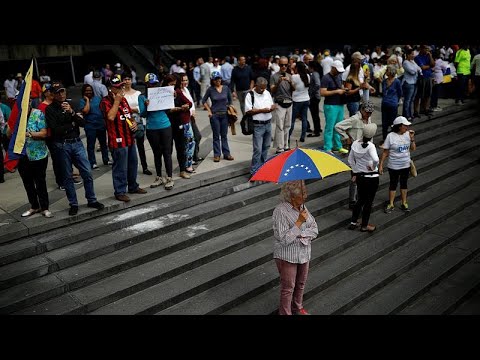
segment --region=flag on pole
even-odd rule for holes
[[[9,171],[13,171],[17,164],[19,159],[26,154],[25,146],[26,136],[26,130],[29,111],[30,97],[30,93],[32,84],[33,66],[33,57],[24,81],[20,89],[13,107],[8,123],[9,128],[13,130],[10,141],[7,156],[5,160],[5,166]]]

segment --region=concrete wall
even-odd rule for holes
[[[0,45],[0,61],[23,60],[30,59],[32,55],[36,57],[41,57],[74,56],[83,56],[83,46],[81,45],[7,45]]]

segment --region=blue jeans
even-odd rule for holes
[[[65,178],[64,179],[64,185],[70,206],[78,206],[78,202],[72,176],[72,165],[74,164],[78,169],[83,180],[85,192],[85,196],[89,204],[97,201],[96,196],[94,191],[93,178],[90,171],[91,167],[87,159],[87,155],[84,147],[82,141],[78,141],[73,143],[60,143],[56,142],[54,145],[57,149],[61,149],[61,155],[63,162]]]
[[[115,196],[126,194],[128,185],[128,191],[133,192],[139,189],[139,185],[136,180],[137,176],[138,161],[136,145],[134,144],[130,146],[116,149],[111,149],[113,161],[112,170],[112,176]]]
[[[402,87],[402,91],[404,96],[402,115],[403,116],[408,119],[412,118],[412,114],[413,104],[416,92],[416,84],[409,84],[405,82]]]
[[[346,104],[347,106],[348,112],[349,110],[349,115],[350,117],[356,114],[359,110],[360,106],[360,102],[350,102]]]
[[[302,124],[302,130],[300,139],[303,140],[305,139],[308,123],[307,124],[308,118],[308,112],[310,101],[306,101],[302,102],[293,102],[292,116],[291,123],[291,127],[289,133],[289,140],[292,133],[293,133],[296,117],[299,113],[301,118]]]
[[[254,124],[253,143],[253,153],[250,173],[253,174],[257,171],[260,166],[264,164],[267,159],[268,155],[268,151],[271,145],[271,137],[272,131],[271,126],[271,122],[264,124]]]
[[[223,152],[223,157],[227,157],[230,153],[227,136],[228,132],[228,119],[227,115],[214,115],[210,119],[210,123],[212,128],[213,134],[213,148],[215,157],[220,157]]]
[[[95,144],[97,137],[101,146],[102,158],[103,162],[106,166],[108,163],[108,151],[106,137],[106,129],[85,129],[87,140],[87,147],[88,159],[91,166],[95,165],[97,163],[95,153]]]

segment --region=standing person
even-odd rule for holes
[[[245,107],[246,113],[253,116],[254,129],[253,138],[253,152],[250,172],[252,176],[267,159],[269,150],[271,143],[271,124],[272,112],[275,108],[272,97],[267,89],[268,83],[267,79],[260,77],[256,79],[256,85],[251,95],[246,96]],[[252,95],[254,100],[252,105]]]
[[[324,149],[326,152],[337,151],[343,154],[347,154],[349,150],[343,149],[340,136],[334,129],[335,125],[344,119],[344,107],[342,99],[346,92],[347,91],[343,88],[341,75],[345,70],[341,61],[336,60],[332,63],[330,72],[325,75],[324,76],[321,81],[321,94],[324,98],[325,130],[324,128]]]
[[[380,162],[379,169],[379,173],[383,175],[385,158],[389,158],[387,166],[390,177],[389,198],[389,202],[385,209],[385,213],[391,213],[394,209],[394,202],[396,194],[396,189],[400,180],[401,203],[401,210],[408,213],[410,210],[407,201],[408,183],[408,179],[410,171],[411,162],[410,151],[416,151],[415,136],[415,132],[408,129],[411,124],[405,117],[401,116],[394,119],[392,130],[388,135],[383,145],[383,151]]]
[[[367,124],[371,124],[371,116],[374,110],[374,103],[370,100],[361,104],[360,109],[355,115],[340,122],[335,125],[335,130],[345,139],[351,144],[353,142],[361,139],[363,135],[363,130]],[[355,181],[351,181],[349,191],[349,208],[353,210],[357,197],[357,185]],[[353,178],[353,171],[352,173],[352,180]]]
[[[171,190],[174,186],[174,182],[172,178],[172,129],[170,120],[166,113],[166,110],[146,111],[149,104],[148,98],[143,101],[140,96],[139,106],[141,116],[146,117],[146,135],[151,147],[153,153],[156,175],[155,182],[149,186],[153,188],[163,185],[166,190]],[[147,98],[148,96],[148,88],[155,88],[160,86],[160,82],[156,75],[152,73],[146,73],[144,81],[147,87]],[[162,157],[165,164],[166,177],[162,177]],[[169,77],[172,75],[165,75]]]
[[[293,132],[297,114],[300,116],[302,124],[300,142],[305,142],[305,139],[307,130],[310,126],[308,123],[308,111],[310,103],[309,89],[310,83],[310,76],[304,62],[298,61],[296,64],[294,73],[292,76],[292,82],[295,89],[292,93],[293,108],[292,111],[291,126],[289,132],[289,144],[290,142],[290,138]]]
[[[78,168],[83,179],[85,191],[85,196],[88,202],[88,206],[100,210],[104,208],[103,204],[97,201],[94,189],[93,179],[84,146],[80,138],[79,126],[85,126],[85,120],[76,114],[69,103],[66,100],[66,90],[62,83],[57,81],[52,83],[51,90],[54,94],[54,100],[45,110],[46,121],[52,132],[52,138],[53,144],[63,164],[64,184],[70,207],[69,214],[71,216],[78,214],[78,202],[72,176],[72,163]]]
[[[188,119],[184,114],[183,118],[185,143],[186,167],[185,171],[189,173],[195,173],[192,165],[196,162],[195,157],[195,151],[197,151],[197,161],[198,159],[198,145],[196,144],[198,136],[196,133],[196,130],[199,134],[198,128],[195,123],[195,103],[192,96],[191,92],[189,90],[189,79],[187,75],[184,74],[180,75],[181,80],[180,89],[182,93],[188,101],[192,104],[189,110],[189,114]],[[201,140],[201,133],[200,138]]]
[[[397,116],[398,110],[399,101],[402,96],[402,89],[400,81],[396,77],[397,67],[394,65],[388,65],[387,67],[386,74],[387,78],[383,80],[382,85],[383,95],[381,104],[382,120],[382,133],[384,141],[387,136],[389,127],[390,127]]]
[[[309,87],[309,91],[310,103],[309,107],[312,118],[313,125],[314,129],[313,133],[308,134],[307,137],[320,137],[322,132],[321,126],[321,122],[319,113],[320,111],[319,107],[321,99],[320,92],[320,87],[321,83],[320,76],[321,68],[320,64],[316,61],[311,60],[308,64],[309,70],[311,74],[311,82]]]
[[[100,109],[100,103],[102,98],[94,95],[94,90],[92,85],[84,84],[81,91],[82,97],[79,103],[79,108],[85,119],[85,126],[84,128],[87,139],[87,149],[88,159],[92,169],[99,170],[96,159],[95,146],[96,138],[99,141],[101,150],[103,165],[111,165],[112,163],[109,159],[108,152],[105,123],[103,115]]]
[[[125,84],[125,96],[132,112],[132,115],[137,124],[141,124],[140,127],[147,125],[143,124],[143,120],[140,116],[139,101],[140,103],[139,97],[141,96],[141,92],[137,90],[132,87],[133,81],[133,74],[126,71],[123,75],[123,80]],[[146,157],[144,144],[145,138],[145,130],[142,136],[135,136],[136,140],[137,148],[144,175],[152,175],[152,172],[148,168]]]
[[[44,217],[49,218],[54,216],[49,210],[49,200],[46,182],[46,171],[48,163],[48,149],[45,142],[47,134],[47,127],[44,113],[37,109],[32,109],[32,100],[30,100],[29,112],[27,121],[25,145],[26,147],[26,156],[22,156],[19,161],[18,170],[23,182],[31,207],[28,211],[22,213],[21,217],[28,217],[36,213],[41,212]],[[7,127],[7,136],[11,135],[11,129]]]
[[[192,167],[194,144],[193,133],[190,121],[190,109],[193,104],[183,93],[181,90],[183,76],[185,76],[187,86],[188,84],[188,76],[183,72],[182,74],[171,74],[165,78],[169,86],[174,86],[174,101],[175,107],[169,110],[167,114],[172,125],[172,134],[175,146],[180,172],[179,176],[185,179],[189,179],[192,177],[188,174],[194,172]]]
[[[422,74],[422,70],[418,64],[414,60],[414,49],[406,49],[406,58],[402,65],[404,69],[403,83],[402,88],[402,92],[404,96],[402,115],[410,121],[413,117],[413,107],[414,99],[416,95],[416,87],[418,76]]]
[[[292,123],[292,109],[293,101],[292,96],[295,86],[292,79],[292,75],[287,72],[288,62],[288,57],[282,56],[279,61],[280,71],[272,75],[270,79],[270,91],[277,106],[272,115],[272,121],[275,127],[274,142],[277,154],[290,150],[289,139],[289,134]]]
[[[246,64],[246,60],[245,56],[241,55],[238,59],[238,65],[232,70],[230,87],[234,98],[238,98],[240,105],[242,116],[245,115],[245,99],[246,95],[250,89],[251,80],[253,79],[253,72],[250,66]]]
[[[455,103],[457,105],[463,105],[467,88],[468,79],[471,73],[470,63],[471,57],[469,46],[465,44],[462,44],[460,49],[456,52],[455,57],[454,64],[457,71],[457,85]]]
[[[108,138],[108,144],[113,157],[112,175],[115,198],[120,201],[129,202],[130,198],[126,195],[127,189],[129,193],[145,194],[147,191],[139,187],[137,180],[138,162],[134,131],[137,131],[137,124],[132,117],[130,107],[124,96],[124,83],[119,76],[114,75],[110,80],[108,85],[109,89],[109,95],[103,98],[100,105],[106,123]]]
[[[9,74],[7,79],[4,82],[3,86],[5,91],[5,95],[7,99],[7,103],[10,108],[13,109],[17,94],[17,89],[18,83],[13,74]]]
[[[219,72],[212,72],[211,86],[207,90],[202,100],[204,106],[208,112],[213,133],[213,138],[214,162],[219,162],[222,153],[225,160],[233,161],[234,159],[230,152],[228,141],[228,125],[227,106],[232,104],[232,95],[229,88],[226,86],[222,85],[222,78]],[[210,98],[212,105],[210,106],[207,102]]]
[[[353,172],[352,183],[357,183],[358,189],[358,200],[355,204],[353,210],[349,229],[354,230],[357,226],[358,217],[362,214],[361,232],[375,232],[376,226],[369,223],[372,206],[379,184],[379,175],[378,170],[379,158],[375,146],[371,141],[376,134],[377,126],[375,123],[365,125],[363,129],[362,140],[356,140],[352,145],[348,160]]]
[[[309,268],[309,263],[311,256],[311,241],[318,236],[318,228],[315,219],[304,205],[307,196],[304,180],[287,182],[282,185],[282,201],[275,209],[273,213],[274,249],[273,254],[280,276],[280,298],[279,315],[310,315],[303,307],[303,296]]]

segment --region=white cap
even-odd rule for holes
[[[343,73],[345,70],[341,61],[340,60],[337,60],[333,61],[333,62],[331,66],[335,68],[338,72]]]
[[[371,139],[372,138],[375,136],[377,129],[377,124],[375,123],[368,123],[370,124],[366,124],[363,130],[363,137]]]
[[[406,125],[411,125],[411,121],[410,123],[405,117],[401,116],[398,117],[394,120],[393,125],[397,125],[401,124]]]

